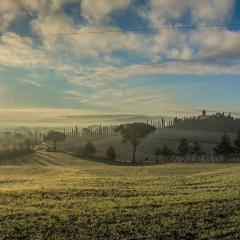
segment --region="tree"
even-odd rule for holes
[[[191,152],[195,154],[200,154],[201,152],[201,147],[199,143],[200,142],[195,141],[191,147]]]
[[[133,146],[132,159],[132,163],[135,163],[136,161],[136,149],[137,147],[143,139],[156,130],[156,128],[148,124],[144,123],[134,123],[130,124],[127,124],[121,125],[115,130],[121,135],[123,139],[122,141],[125,142],[131,142],[129,143]]]
[[[106,154],[109,160],[115,160],[116,158],[116,153],[114,148],[111,144],[107,150],[106,149]]]
[[[53,142],[53,147],[55,152],[57,149],[57,142],[61,141],[65,141],[66,139],[66,135],[63,133],[55,131],[50,131],[45,137],[44,139],[47,141],[49,141]]]
[[[15,134],[15,138],[17,141],[21,141],[24,137],[22,133],[17,133]]]
[[[89,142],[85,144],[83,150],[83,155],[86,156],[91,156],[95,154],[96,153],[96,149],[94,144],[90,142]]]
[[[162,155],[168,158],[172,155],[173,152],[172,151],[166,144],[160,149],[161,148],[156,148],[154,154],[156,157],[156,161],[158,164],[159,160],[159,156]]]
[[[237,154],[240,154],[240,127],[237,133],[237,135],[234,141],[234,145],[235,151]]]
[[[226,133],[224,133],[220,142],[214,150],[217,155],[222,155],[224,156],[224,160],[226,161],[228,156],[233,152],[233,147],[231,145],[229,137]]]
[[[178,151],[181,155],[185,155],[189,152],[189,148],[188,141],[184,138],[183,137],[180,141],[179,145],[177,149]]]
[[[168,157],[172,154],[172,150],[165,144],[161,150],[161,154],[167,157]]]

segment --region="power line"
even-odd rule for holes
[[[170,26],[166,26],[151,28],[125,28],[117,30],[106,30],[98,31],[78,32],[70,32],[58,33],[40,34],[36,34],[30,35],[32,34],[18,35],[21,37],[29,37],[33,38],[42,37],[59,37],[69,35],[82,35],[99,34],[112,33],[131,32],[148,32],[160,30],[171,30],[186,29],[205,28],[212,28],[231,27],[235,27],[240,26],[240,23],[232,23],[230,24],[222,24],[202,25],[186,25]],[[13,38],[16,36],[8,36]]]

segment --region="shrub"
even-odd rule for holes
[[[163,145],[165,146],[161,149],[161,154],[168,157],[171,155],[172,155],[172,151],[167,145]]]
[[[191,147],[191,152],[195,154],[199,154],[203,151],[201,151],[201,147],[199,143],[196,141],[195,141]]]
[[[116,153],[114,148],[111,144],[108,149],[106,151],[106,156],[107,156],[109,160],[115,160],[116,158]]]
[[[89,142],[85,144],[83,150],[83,155],[86,156],[91,156],[95,155],[96,151],[95,145],[93,143]]]

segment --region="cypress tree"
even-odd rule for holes
[[[165,144],[161,150],[161,154],[166,157],[167,157],[168,160],[173,153],[172,150],[168,147],[169,146]]]
[[[237,154],[240,154],[240,127],[237,133],[237,135],[234,141],[234,145],[235,151]]]
[[[195,141],[191,147],[191,152],[195,154],[200,154],[201,152],[201,147],[199,143],[200,142]]]
[[[221,141],[214,150],[217,155],[223,155],[226,162],[228,156],[232,153],[233,153],[233,147],[231,145],[229,137],[228,137],[225,132],[224,135],[222,137]]]
[[[179,145],[177,151],[178,149],[179,154],[184,155],[185,155],[189,152],[189,148],[188,141],[184,138],[183,137],[180,141]]]

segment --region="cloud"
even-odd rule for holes
[[[36,87],[40,87],[43,86],[39,83],[35,81],[31,80],[23,80],[22,83],[26,83],[32,85]]]
[[[39,18],[34,19],[31,23],[32,28],[35,34],[42,35],[53,35],[53,36],[47,37],[42,36],[43,43],[46,50],[50,51],[54,51],[60,49],[60,47],[64,45],[63,44],[62,39],[68,39],[69,36],[64,37],[63,35],[60,39],[58,36],[54,36],[55,35],[53,34],[64,33],[70,33],[75,32],[74,24],[73,23],[72,19],[68,17],[63,13],[62,14],[61,12],[56,14],[44,16],[41,15],[37,17]]]
[[[173,62],[160,64],[144,65],[134,65],[121,70],[125,72],[131,74],[139,74],[160,73],[170,73],[175,74],[173,73],[186,74],[200,74],[219,73],[240,74],[240,69],[238,65],[234,66],[225,66],[214,64],[200,63],[192,61],[184,61],[182,62]],[[114,73],[116,74],[118,70],[114,69]]]
[[[115,11],[129,9],[135,5],[138,9],[138,1],[126,0],[50,0],[29,1],[25,0],[2,0],[0,6],[0,29],[2,33],[0,37],[0,70],[6,70],[5,66],[20,68],[39,69],[42,75],[46,76],[45,69],[54,69],[51,80],[56,82],[60,79],[66,78],[67,82],[61,85],[56,84],[56,91],[65,92],[67,101],[73,103],[77,102],[96,109],[100,108],[104,109],[117,107],[119,111],[138,111],[140,103],[140,110],[151,109],[149,102],[157,104],[162,101],[161,109],[167,109],[169,91],[161,92],[162,100],[155,88],[145,90],[141,87],[130,88],[125,84],[131,80],[131,76],[144,76],[148,82],[148,76],[152,74],[236,74],[240,75],[239,55],[240,32],[236,32],[223,28],[200,29],[202,28],[191,29],[157,30],[153,32],[125,32],[119,27],[114,24]],[[149,0],[146,8],[142,7],[138,13],[142,20],[147,22],[149,27],[171,26],[175,24],[193,24],[200,25],[225,23],[231,15],[234,0],[204,0],[200,1],[190,0]],[[11,24],[17,21],[21,25],[22,16],[33,35],[41,35],[34,38],[21,37],[17,33],[9,32]],[[70,3],[79,3],[80,8],[79,19],[65,11],[63,7]],[[19,82],[39,86],[38,78],[34,79],[27,77],[27,81],[20,78]],[[36,91],[44,90],[44,80]],[[120,85],[121,82],[122,87],[115,89],[111,85]],[[87,92],[79,91],[78,88],[87,89]],[[176,105],[169,103],[173,109]],[[126,17],[125,22],[131,18]],[[66,90],[69,86],[70,90]]]
[[[119,69],[110,65],[121,64],[119,60],[111,55],[114,51],[119,50],[127,52],[129,54],[134,53],[141,54],[144,60],[153,63],[162,62],[170,60],[189,60],[197,58],[205,59],[217,57],[226,58],[234,57],[238,58],[240,53],[238,45],[240,38],[240,33],[231,31],[224,29],[199,29],[186,31],[176,30],[172,31],[164,30],[160,30],[155,34],[134,33],[128,32],[108,33],[101,34],[96,32],[107,31],[120,31],[118,27],[109,25],[105,23],[100,26],[94,26],[87,23],[76,24],[71,17],[64,12],[62,6],[68,2],[66,0],[56,1],[50,1],[45,0],[37,1],[33,1],[20,0],[14,5],[12,0],[8,1],[4,0],[0,8],[4,13],[12,12],[17,16],[21,13],[20,9],[31,11],[37,11],[37,17],[30,21],[31,26],[34,33],[42,35],[60,33],[90,33],[82,35],[69,35],[45,37],[38,37],[43,41],[43,46],[36,46],[34,39],[28,38],[22,38],[16,34],[7,32],[1,36],[0,51],[0,63],[6,65],[27,67],[40,66],[50,67],[62,72],[67,71],[79,72],[80,77],[70,79],[74,82],[80,82],[84,85],[92,85],[91,79],[103,76],[105,71],[112,72],[125,76]],[[140,13],[146,18],[155,26],[162,24],[169,24],[172,19],[180,19],[187,10],[190,11],[191,21],[200,21],[202,17],[206,20],[219,19],[226,19],[233,6],[233,1],[220,0],[199,1],[187,0],[180,1],[174,0],[169,1],[155,0],[150,0],[148,9]],[[131,0],[115,1],[106,0],[93,2],[96,4],[101,4],[100,8],[92,7],[93,1],[87,1],[83,0],[81,3],[81,12],[87,19],[101,19],[108,15],[115,10],[127,8]],[[177,61],[174,68],[170,65],[162,65],[167,68],[164,71],[182,72],[181,68],[186,67],[185,72],[191,72],[197,68],[195,63],[188,62],[181,65]],[[62,55],[66,60],[66,57],[71,58],[80,62],[91,60],[89,67],[91,69],[90,74],[86,71],[80,70],[75,64],[70,61],[67,63],[55,60]],[[211,65],[207,68],[204,64],[202,72],[206,71],[215,72],[216,66]],[[96,67],[97,63],[101,60],[103,67]],[[203,9],[208,9],[209,12],[202,13]],[[158,67],[158,72],[162,72],[161,67]],[[228,72],[226,65],[223,71]],[[94,84],[101,84],[101,80]],[[130,66],[127,71],[134,68]],[[144,72],[147,68],[143,66]],[[156,68],[149,70],[156,71]],[[82,76],[86,73],[88,76]],[[126,61],[123,57],[122,61]]]
[[[221,59],[227,59],[230,57],[235,58],[239,58],[240,54],[240,50],[239,46],[240,40],[240,32],[235,32],[224,29],[214,29],[208,30],[204,29],[206,30],[200,30],[196,32],[194,32],[191,36],[190,43],[193,44],[199,48],[198,52],[198,56],[200,57],[207,58],[211,58],[216,60]]]
[[[146,65],[138,64],[125,67],[114,67],[108,66],[102,67],[98,67],[94,69],[90,72],[86,72],[81,75],[74,78],[68,78],[67,80],[73,83],[78,84],[83,87],[96,88],[103,86],[108,83],[113,81],[117,81],[125,79],[127,81],[131,75],[137,75],[162,74],[196,74],[200,75],[205,74],[240,74],[240,65],[226,66],[218,64],[210,64],[194,61],[181,61],[179,62],[172,62],[160,64],[152,64]]]
[[[129,121],[136,119],[144,119],[149,120],[149,116],[148,115],[144,115],[128,114],[89,114],[85,115],[77,115],[67,116],[68,118],[79,119],[95,119],[110,120],[120,121],[123,120],[131,120]]]
[[[47,0],[32,1],[26,0],[17,0],[19,1],[11,0],[1,0],[0,9],[0,31],[6,31],[12,22],[16,20],[22,16],[28,14],[28,12],[33,12],[31,11],[38,12],[42,12],[47,3]],[[58,1],[61,2],[60,0]]]
[[[207,23],[211,22],[215,23],[217,22],[221,22],[225,20],[229,17],[229,13],[230,13],[234,6],[235,1],[233,0],[206,0],[200,1],[188,0],[189,4],[191,8],[191,12],[193,19],[193,21],[198,23],[199,22]]]
[[[18,17],[20,13],[19,9],[19,5],[17,3],[15,4],[13,3],[17,1],[9,0],[2,0],[0,6],[0,31],[4,31],[8,28],[10,23]]]
[[[22,38],[18,35],[11,32],[7,32],[0,37],[0,64],[4,66],[23,68],[40,68],[40,67],[49,69],[53,69],[63,73],[64,72],[69,72],[69,71],[73,72],[76,70],[70,65],[55,59],[55,57],[50,55],[50,54],[42,49],[36,49],[33,42],[31,38]]]
[[[104,0],[100,0],[102,1],[96,0],[90,0],[92,1],[86,0],[82,0],[81,5],[81,9],[82,15],[89,21],[87,22],[98,24],[99,26],[99,22],[101,24],[103,20],[107,20],[105,18],[111,13],[115,10],[120,9],[126,9],[130,2],[130,0],[123,0],[119,1],[113,0],[114,1]]]
[[[151,47],[147,49],[151,52],[153,57],[160,56],[156,59],[169,59],[186,60],[197,57],[207,58],[211,57],[226,56],[227,58],[234,55],[239,57],[239,49],[238,45],[239,41],[239,32],[230,31],[225,28],[198,28],[196,29],[189,29],[185,32],[183,29],[165,30],[158,29],[160,30],[151,38]],[[197,25],[218,24],[225,23],[231,15],[235,1],[233,0],[205,0],[201,1],[189,0],[181,0],[183,1],[174,0],[166,1],[162,0],[149,0],[149,7],[140,11],[140,15],[149,21],[151,26],[156,27],[172,26],[173,24],[180,25]],[[187,19],[186,24],[184,19]]]
[[[177,21],[181,20],[188,11],[190,18],[191,23],[218,23],[223,21],[227,19],[230,13],[234,6],[234,0],[204,0],[200,1],[190,0],[172,0],[168,1],[162,0],[150,0],[149,4],[149,8],[148,8],[141,12],[141,15],[148,19],[153,26],[158,27],[164,24],[169,24],[173,21]]]
[[[86,105],[91,108],[96,109],[108,110],[118,112],[126,112],[137,113],[142,112],[143,114],[145,108],[151,109],[152,104],[156,104],[160,108],[166,108],[166,103],[171,104],[170,101],[171,98],[169,93],[171,92],[171,95],[174,91],[173,88],[164,87],[160,90],[153,89],[147,88],[144,89],[140,87],[130,87],[124,86],[117,88],[117,89],[108,85],[108,88],[100,88],[96,89],[93,93],[87,93],[81,90],[69,90],[65,91],[68,97],[67,98],[80,103]],[[156,111],[154,109],[152,112]]]
[[[42,37],[44,50],[52,53],[73,54],[76,60],[81,61],[85,61],[90,59],[93,64],[100,60],[109,65],[118,60],[111,57],[112,53],[117,50],[128,52],[128,54],[134,53],[143,54],[146,61],[153,62],[158,62],[163,59],[172,60],[189,60],[196,57],[208,58],[211,52],[213,56],[217,56],[217,52],[227,53],[226,55],[236,54],[239,51],[235,51],[238,40],[238,34],[225,30],[225,34],[220,34],[218,30],[209,31],[205,29],[190,30],[186,32],[181,30],[159,30],[155,35],[140,33],[123,32],[117,27],[104,23],[96,25],[89,22],[77,24],[73,21],[72,17],[62,11],[62,6],[66,1],[63,0],[59,1],[53,1],[40,9],[45,9],[47,5],[48,11],[39,10],[39,15],[30,23],[35,34],[45,35],[59,33],[80,33],[78,34],[69,34],[60,36]],[[173,0],[169,1],[155,0],[150,0],[149,9],[141,12],[141,15],[148,19],[153,26],[161,26],[164,24],[168,25],[174,19],[179,21],[186,11],[190,11],[190,21],[194,22],[199,21],[203,18],[207,21],[222,19],[226,19],[233,6],[233,1],[220,0],[222,4],[217,4],[217,0],[201,1],[185,0],[181,1]],[[111,1],[107,0],[93,2],[97,4],[92,7],[93,1],[83,1],[81,3],[81,12],[87,19],[99,21],[110,13],[117,9],[124,9],[130,4],[130,0],[118,1]],[[228,43],[220,48],[219,42],[223,36]],[[202,9],[208,9],[209,13],[205,13],[209,16],[203,16]],[[116,33],[97,33],[107,31],[121,31]],[[95,7],[100,3],[101,7]]]
[[[34,13],[34,15],[45,15],[49,15],[61,10],[64,4],[73,2],[76,0],[50,0],[52,1],[44,0],[31,1],[27,0],[1,0],[0,11],[0,30],[7,30],[7,28],[11,22],[24,15],[26,16],[26,15]]]
[[[1,128],[5,126],[5,127],[9,127],[10,122],[12,126],[16,126],[16,124],[31,125],[38,126],[44,123],[45,128],[49,123],[52,127],[61,126],[66,126],[68,123],[71,127],[72,126],[72,122],[62,116],[66,116],[93,114],[97,114],[98,112],[94,110],[79,109],[61,108],[55,109],[57,108],[0,108],[0,116]]]
[[[59,33],[70,33],[65,35],[60,36],[42,37],[45,49],[52,51],[59,51],[68,49],[68,51],[78,56],[91,57],[98,57],[100,52],[106,53],[110,53],[115,50],[124,49],[124,50],[141,52],[148,46],[150,46],[150,42],[146,39],[142,38],[142,36],[134,33],[118,32],[120,29],[114,26],[103,26],[99,27],[86,25],[81,25],[79,26],[74,24],[72,19],[63,13],[57,13],[59,14],[48,16],[40,17],[34,20],[31,24],[33,29],[35,33],[41,35],[45,35]],[[102,33],[100,32],[110,31],[110,33]],[[70,34],[72,33],[78,33],[76,34]]]
[[[43,63],[47,61],[44,55],[41,51],[34,49],[33,48],[33,44],[31,39],[30,38],[26,38],[24,39],[18,36],[18,35],[14,33],[10,33],[6,32],[8,33],[3,34],[0,39],[0,64],[8,66],[16,66],[27,67],[38,66]]]

